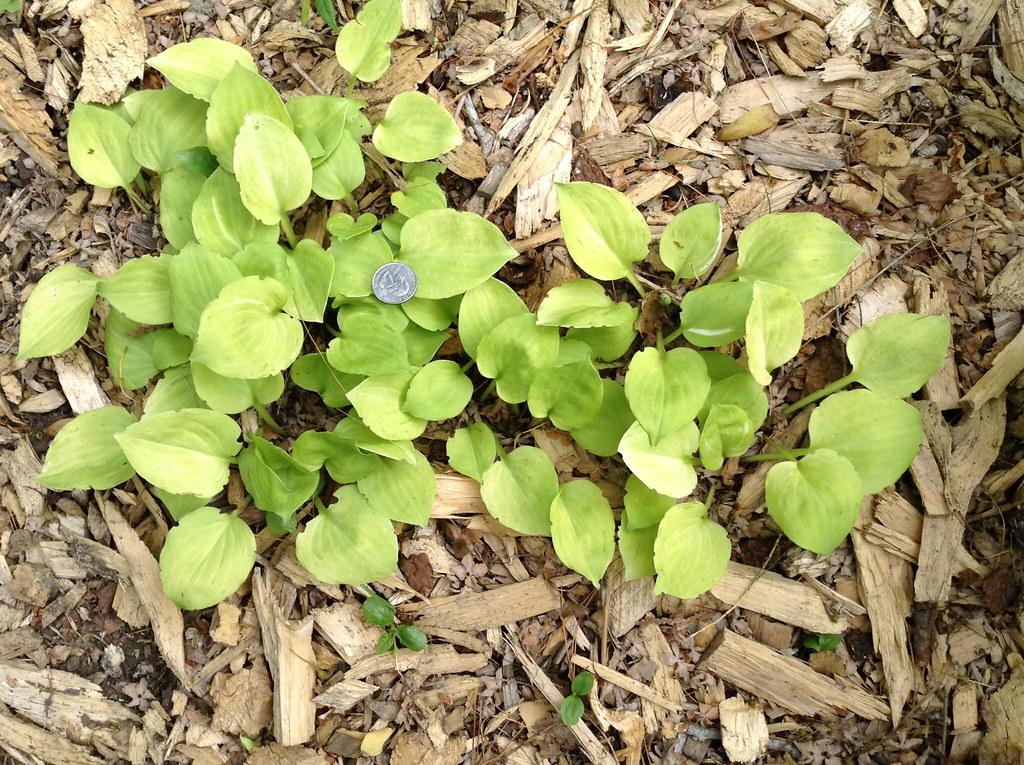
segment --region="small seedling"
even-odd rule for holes
[[[584,712],[583,698],[590,694],[594,684],[594,675],[586,670],[576,675],[572,682],[570,695],[565,698],[560,708],[560,716],[565,725],[571,727],[579,722]]]
[[[834,650],[840,643],[842,639],[842,635],[831,635],[805,634],[802,641],[805,648],[815,652],[828,651]]]
[[[376,654],[382,654],[396,649],[399,644],[413,651],[421,651],[425,649],[428,640],[420,628],[410,625],[395,625],[395,618],[394,609],[390,602],[380,596],[374,595],[366,599],[363,604],[363,610],[364,616],[368,622],[385,630],[376,643]]]
[[[0,0],[0,13],[16,13],[21,10],[22,4],[21,0]]]

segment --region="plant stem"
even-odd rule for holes
[[[281,227],[291,247],[294,248],[297,244],[298,240],[295,234],[290,220],[287,214],[281,217]]]
[[[350,97],[356,85],[357,81],[355,75],[351,75],[346,86],[345,93],[345,98]]]
[[[126,194],[133,203],[143,212],[148,214],[150,211],[150,207],[133,189],[128,186],[124,186],[123,188]]]
[[[472,358],[471,360],[461,367],[461,370],[464,374],[474,367],[476,363]]]
[[[669,345],[683,335],[684,329],[682,325],[664,338],[664,343],[666,346]]]
[[[276,421],[272,417],[264,405],[255,403],[253,407],[265,424],[274,432],[278,435],[284,435],[284,431]]]
[[[742,456],[741,461],[748,462],[756,462],[786,460],[791,460],[811,453],[815,450],[808,448],[802,448],[787,450],[783,450],[777,447],[777,451],[743,457]]]
[[[642,299],[646,295],[646,291],[635,274],[631,271],[627,271],[626,276],[627,281],[636,289]]]
[[[814,393],[808,395],[783,410],[783,414],[789,415],[845,387],[856,380],[852,373],[837,380]]]
[[[482,395],[482,398],[486,398],[495,391],[496,385],[496,380],[491,380],[485,389]]]
[[[307,25],[309,23],[311,7],[310,9],[310,0],[302,0],[301,7],[300,15],[301,21],[303,25]]]
[[[656,347],[658,351],[663,353],[665,349],[666,342],[663,338],[660,332],[658,332],[656,342]]]

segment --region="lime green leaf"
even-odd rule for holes
[[[164,505],[174,520],[179,521],[187,515],[209,504],[211,498],[206,498],[184,494],[172,494],[156,487],[151,487],[152,492]]]
[[[144,102],[129,135],[129,146],[134,157],[141,166],[161,174],[166,173],[178,164],[178,152],[206,145],[205,123],[207,104],[173,87],[167,87],[156,92]]]
[[[662,261],[674,274],[677,279],[694,279],[704,274],[711,266],[721,248],[722,230],[720,207],[716,201],[691,206],[676,216],[665,229],[659,243],[659,254]]]
[[[177,158],[178,166],[192,171],[199,174],[205,178],[212,174],[219,166],[216,158],[205,145],[191,148],[177,152]]]
[[[277,225],[289,211],[303,205],[308,198],[312,187],[312,167],[301,143],[288,126],[275,118],[250,114],[243,121],[234,144],[236,176],[240,187],[242,203],[258,220],[267,225]]]
[[[293,311],[295,317],[307,322],[322,322],[333,277],[334,267],[334,258],[312,240],[304,239],[299,241],[287,259]]]
[[[149,325],[170,324],[172,319],[169,273],[170,258],[143,256],[126,262],[111,276],[101,282],[98,289],[100,296],[107,300],[112,306],[134,321]]]
[[[144,405],[143,416],[147,416],[190,408],[203,408],[207,405],[198,397],[193,383],[191,365],[185,364],[167,370],[149,394]]]
[[[487,334],[505,320],[528,312],[524,303],[509,286],[494,278],[490,278],[481,284],[467,291],[463,298],[460,306],[458,328],[461,342],[468,355],[476,359],[479,344]]]
[[[550,507],[550,517],[552,542],[559,559],[568,567],[584,575],[597,587],[613,557],[615,548],[615,521],[608,501],[597,486],[588,480],[573,480],[561,485]]]
[[[720,381],[738,374],[745,373],[746,369],[737,361],[732,357],[724,353],[716,351],[701,351],[700,354],[705,361],[709,375],[713,383]]]
[[[198,332],[201,315],[209,303],[215,299],[224,287],[243,278],[241,272],[229,259],[206,251],[193,243],[171,258],[168,273],[171,296],[172,318],[176,331],[194,338]]]
[[[160,573],[163,589],[170,599],[183,609],[196,610],[213,606],[236,591],[247,578],[255,562],[256,552],[255,536],[242,520],[211,507],[202,507],[186,515],[167,535],[160,557]]]
[[[595,359],[606,361],[613,361],[623,356],[632,345],[637,335],[634,325],[639,313],[639,309],[633,309],[629,321],[619,325],[607,327],[587,328],[573,328],[568,331],[566,338],[572,340],[578,340],[587,344],[590,348]]]
[[[339,422],[334,431],[338,436],[353,443],[360,450],[385,457],[391,460],[403,461],[411,465],[415,464],[419,458],[411,440],[403,440],[391,441],[383,439],[375,434],[361,422],[355,413],[350,411],[348,415]]]
[[[622,515],[622,522],[619,527],[618,534],[619,553],[623,563],[625,581],[631,581],[655,575],[656,571],[654,563],[654,547],[659,527],[653,526],[632,530],[627,526],[628,512],[624,511]]]
[[[426,420],[406,413],[403,409],[406,392],[414,375],[409,370],[383,375],[371,376],[349,391],[348,398],[366,426],[380,437],[389,440],[412,439],[422,434],[426,426]]]
[[[192,209],[201,191],[206,180],[205,176],[186,167],[176,167],[161,177],[159,207],[159,218],[161,230],[169,243],[179,251],[195,238],[192,222]]]
[[[741,455],[750,447],[756,436],[756,431],[746,412],[738,406],[727,404],[713,404],[702,426],[699,443],[701,462],[709,470],[716,471],[721,469],[725,458]]]
[[[623,527],[629,531],[633,531],[658,525],[668,510],[677,503],[675,499],[660,494],[647,487],[637,476],[632,475],[627,478],[625,486],[624,505],[627,515],[623,515]]]
[[[365,178],[365,166],[361,149],[357,141],[346,133],[342,137],[336,147],[320,162],[313,166],[311,179],[312,191],[321,198],[331,200],[348,198],[354,190],[360,186]]]
[[[630,305],[613,301],[605,292],[604,287],[596,282],[585,278],[566,282],[552,289],[541,302],[537,311],[537,322],[542,325],[585,328],[617,326],[632,323],[635,317],[635,309]]]
[[[335,370],[354,375],[375,375],[392,373],[405,368],[409,365],[408,352],[401,330],[395,328],[387,319],[359,312],[345,318],[341,323],[341,335],[330,342],[326,352],[326,359]]]
[[[255,73],[256,65],[249,52],[238,46],[213,37],[196,39],[190,42],[177,44],[148,59],[147,64],[161,73],[177,88],[201,100],[209,101],[215,89],[236,64]]]
[[[923,433],[920,414],[914,406],[900,399],[864,390],[852,390],[832,395],[819,404],[811,416],[808,429],[811,449],[830,449],[851,462],[862,482],[862,494],[875,493],[892,484],[903,474],[915,457],[923,439]]]
[[[318,472],[308,470],[287,453],[260,437],[254,437],[251,443],[239,454],[238,465],[242,480],[257,507],[265,512],[287,517],[303,505],[314,494],[319,482]]]
[[[21,319],[18,358],[27,359],[58,354],[68,349],[85,334],[98,286],[98,278],[91,273],[68,263],[52,269],[36,284],[26,302]]]
[[[390,46],[401,30],[402,11],[398,0],[369,0],[357,15],[356,19],[345,24],[339,33],[336,45],[336,54],[339,62],[343,68],[362,82],[374,82],[382,76],[390,64]]]
[[[422,328],[432,331],[442,331],[447,329],[458,315],[461,300],[461,296],[454,297],[438,300],[430,300],[414,297],[400,305],[403,311],[410,320]]]
[[[401,248],[395,259],[410,266],[418,277],[417,297],[431,299],[447,298],[467,291],[483,283],[516,254],[497,227],[485,219],[473,213],[445,209],[425,212],[409,220],[401,230]]]
[[[746,321],[746,349],[749,371],[756,381],[763,386],[771,383],[771,371],[794,357],[800,348],[804,327],[804,317],[802,308],[797,298],[786,289],[769,283],[756,282],[754,286],[752,302]]]
[[[455,362],[448,360],[440,360],[429,363],[415,373],[405,394],[403,411],[423,420],[443,420],[458,416],[472,397],[473,389],[472,383]]]
[[[284,248],[276,243],[257,242],[248,244],[240,251],[234,254],[230,259],[240,272],[242,276],[259,276],[273,279],[283,285],[289,285],[292,277],[288,262],[288,256]],[[295,309],[290,297],[285,307]]]
[[[222,376],[245,379],[257,379],[273,375],[288,367],[299,355],[303,340],[303,329],[297,320],[280,312],[287,298],[287,291],[277,281],[255,277],[246,277],[226,286],[202,313],[192,358]]]
[[[407,648],[413,651],[422,651],[426,648],[427,642],[427,638],[424,632],[419,628],[413,625],[398,625],[395,630],[395,635],[400,643]]]
[[[795,461],[781,462],[772,466],[767,475],[765,486],[765,498],[768,512],[789,539],[804,548],[823,555],[831,553],[842,541],[853,527],[859,515],[859,506],[863,495],[861,479],[850,461],[830,449],[819,449]]]
[[[171,493],[214,497],[228,481],[230,459],[238,453],[240,430],[233,420],[225,415],[203,409],[187,409],[174,412],[166,412],[148,417],[130,426],[115,437],[132,466],[145,480]]]
[[[104,351],[107,357],[109,370],[112,377],[124,390],[134,390],[142,387],[160,371],[186,363],[192,350],[192,341],[172,329],[158,329],[154,330],[129,319],[115,309],[110,309],[104,329]]]
[[[698,431],[695,423],[689,422],[683,428],[654,443],[638,421],[626,431],[619,445],[619,451],[625,463],[642,482],[658,493],[680,499],[690,494],[696,485],[697,479],[692,456],[698,445]]]
[[[56,490],[85,489],[89,488],[101,490],[109,489],[130,479],[135,473],[114,437],[136,421],[130,413],[118,406],[107,406],[85,412],[64,425],[50,444],[43,469],[35,478],[38,483]]]
[[[731,545],[725,529],[710,520],[704,505],[695,502],[678,505],[667,512],[658,528],[658,534],[655,543],[655,566],[658,575],[655,584],[655,593],[667,593],[683,599],[696,597],[710,589],[723,576],[731,554]]]
[[[436,492],[436,477],[425,457],[418,452],[414,452],[413,463],[389,459],[382,460],[378,468],[357,483],[357,487],[377,513],[392,520],[422,526],[428,523]]]
[[[554,365],[538,371],[529,387],[527,400],[530,411],[535,417],[548,417],[557,428],[567,431],[584,427],[596,418],[601,408],[604,390],[600,376],[591,360],[588,346],[578,341],[565,340],[560,342],[558,358]]]
[[[485,423],[479,422],[466,427],[457,429],[453,435],[446,443],[446,451],[450,467],[458,472],[479,482],[483,481],[483,474],[494,462],[498,448],[493,432]]]
[[[73,109],[69,122],[67,138],[69,159],[76,173],[89,184],[105,188],[128,187],[139,173],[140,167],[129,149],[130,124],[113,110],[77,101]]]
[[[366,477],[380,466],[381,459],[378,455],[363,453],[353,442],[334,433],[306,431],[294,443],[292,449],[292,457],[303,467],[311,471],[317,471],[325,467],[333,480],[342,484],[354,482]]]
[[[361,213],[357,219],[345,213],[336,213],[327,219],[327,229],[334,241],[345,241],[369,232],[376,228],[378,220],[373,213]]]
[[[630,265],[646,258],[651,235],[643,216],[623,193],[609,187],[592,183],[575,182],[567,184],[555,184],[559,202],[565,243],[575,263],[587,274],[599,279],[611,280],[625,278],[634,279]]]
[[[949,320],[944,317],[906,313],[882,316],[854,332],[847,342],[847,354],[853,366],[852,379],[875,392],[903,398],[916,391],[939,370],[948,352],[950,336]]]
[[[192,207],[191,220],[197,242],[211,252],[231,258],[247,245],[255,242],[276,243],[280,235],[279,227],[266,225],[257,220],[246,208],[242,201],[240,188],[234,176],[219,167],[204,183]]]
[[[536,325],[536,317],[532,314],[521,314],[505,320],[488,333],[479,344],[476,361],[481,374],[496,381],[499,396],[508,403],[521,403],[527,399],[530,385],[538,372],[552,365],[557,361],[560,344],[558,329],[554,327],[541,327]]]
[[[363,118],[359,111],[366,103],[354,99],[325,95],[310,95],[293,98],[284,104],[291,119],[294,131],[306,149],[308,155],[314,164],[330,155],[346,135],[350,120],[353,124]]]
[[[623,386],[613,380],[601,379],[602,392],[601,405],[596,415],[586,424],[570,431],[573,438],[585,449],[595,455],[605,457],[614,455],[618,450],[618,446],[626,430],[634,423],[635,419],[629,407]]]
[[[408,219],[426,211],[445,208],[448,204],[443,190],[436,181],[436,177],[445,169],[443,164],[435,162],[403,164],[403,175],[406,181],[405,189],[391,193],[391,201],[395,208]]]
[[[372,276],[380,266],[392,260],[391,249],[383,235],[378,232],[367,232],[345,239],[335,237],[328,251],[333,257],[335,265],[330,291],[331,296],[364,297],[372,294]]]
[[[344,486],[337,492],[335,503],[325,509],[315,518],[306,524],[305,529],[297,535],[295,543],[296,556],[303,567],[319,580],[328,584],[362,584],[391,576],[397,570],[398,544],[392,523],[373,509],[354,486]]]
[[[236,140],[247,118],[269,117],[278,121],[290,132],[291,120],[277,91],[254,70],[236,64],[212,92],[206,122],[208,145],[224,170],[234,173],[240,168],[235,167],[234,156],[237,149]],[[300,155],[308,166],[308,159],[303,148]],[[289,147],[288,159],[292,159],[292,152]],[[240,179],[238,184],[245,186],[245,182]],[[241,160],[243,165],[250,160]]]
[[[433,331],[427,330],[414,323],[409,322],[402,333],[408,352],[410,365],[421,366],[429,362],[448,338],[448,333],[444,331]]]
[[[550,458],[541,450],[535,447],[523,446],[514,450],[484,471],[481,484],[481,496],[489,513],[503,525],[522,534],[547,536],[551,535],[550,512],[551,504],[558,492],[558,478]]]
[[[744,335],[753,294],[753,287],[749,283],[734,281],[713,283],[687,292],[681,301],[679,321],[685,338],[691,343],[699,347],[720,347],[736,341]]]
[[[339,408],[348,405],[347,391],[359,384],[364,377],[340,372],[331,367],[323,353],[313,353],[302,356],[293,363],[290,369],[290,375],[293,383],[303,389],[319,393],[325,404],[330,407]]]
[[[861,251],[861,245],[847,234],[838,224],[816,213],[800,212],[796,213],[773,213],[760,217],[748,226],[738,237],[739,252],[737,273],[743,281],[769,283],[789,290],[800,301],[809,299],[836,285]]]
[[[453,118],[443,106],[431,97],[416,91],[404,91],[395,96],[389,103],[384,117],[374,130],[372,137],[373,144],[385,156],[404,162],[412,163],[430,160],[454,149],[464,141]]]
[[[733,405],[743,409],[755,430],[765,421],[768,411],[768,400],[763,388],[748,372],[737,366],[739,373],[713,382],[704,407],[698,418],[703,422],[714,405]]]
[[[281,372],[263,378],[251,379],[228,378],[218,374],[202,363],[192,362],[192,374],[196,393],[212,410],[228,414],[235,414],[254,406],[267,404],[279,399],[284,390],[284,380]]]
[[[710,380],[703,360],[695,350],[678,348],[666,352],[655,348],[647,348],[632,357],[625,379],[625,392],[633,413],[655,443],[668,435],[677,431],[700,412],[710,388]]]

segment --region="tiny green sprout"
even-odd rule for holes
[[[377,595],[373,595],[364,601],[362,608],[364,616],[369,623],[384,628],[389,628],[393,625],[394,619],[394,609],[391,603],[382,597]]]
[[[816,652],[827,651],[832,651],[839,645],[842,639],[842,635],[831,635],[805,634],[802,640],[804,647]]]
[[[591,691],[594,685],[594,675],[588,671],[583,671],[576,675],[572,682],[571,689],[573,694],[582,697],[588,695]]]
[[[376,643],[375,650],[377,654],[382,654],[394,650],[396,647],[396,635],[392,632],[387,632],[382,634]]]
[[[21,9],[22,5],[21,0],[0,0],[0,13],[16,13]]]
[[[594,675],[586,670],[576,675],[571,684],[571,693],[563,701],[559,711],[562,720],[565,725],[571,727],[579,722],[584,712],[583,697],[587,696],[592,690],[594,685]]]
[[[412,625],[400,624],[396,626],[394,609],[391,603],[378,595],[372,595],[363,602],[363,610],[364,616],[368,622],[385,630],[376,643],[376,653],[382,654],[396,649],[399,644],[413,651],[423,651],[427,644],[427,637],[420,628]]]
[[[410,625],[399,625],[395,631],[396,636],[399,642],[408,649],[415,651],[420,651],[424,650],[427,644],[427,640],[426,636],[420,628]]]
[[[243,734],[239,734],[239,741],[244,749],[248,752],[251,752],[255,749],[260,746],[259,742],[248,737]]]

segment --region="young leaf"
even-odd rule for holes
[[[391,521],[374,510],[354,486],[343,486],[336,494],[336,502],[321,511],[317,517],[307,523],[304,530],[297,535],[295,542],[295,554],[301,565],[318,579],[327,584],[362,584],[391,576],[397,570],[398,556],[398,543]]]
[[[571,686],[572,694],[582,697],[589,695],[594,685],[594,676],[590,672],[584,671],[578,674],[573,680]]]
[[[397,260],[411,267],[417,277],[417,297],[430,299],[447,298],[467,291],[483,283],[516,254],[497,227],[485,219],[473,213],[445,209],[425,212],[409,220],[402,229],[400,250],[396,256]]]
[[[800,546],[818,554],[827,555],[837,547],[851,530],[859,515],[859,506],[863,495],[861,479],[851,462],[831,449],[818,449],[798,460],[777,463],[768,471],[765,487],[765,495],[768,512],[788,538]]]
[[[850,461],[862,481],[861,494],[873,494],[892,484],[903,474],[915,457],[923,439],[921,416],[916,408],[900,399],[864,390],[851,390],[832,395],[819,404],[812,414],[808,426],[811,449],[829,449]]]
[[[104,329],[104,350],[112,378],[125,390],[134,390],[142,387],[160,371],[181,365],[187,362],[192,349],[191,341],[171,328],[153,330],[129,319],[115,309],[110,309]]]
[[[560,207],[565,243],[574,261],[583,271],[597,279],[611,280],[624,278],[634,279],[630,265],[646,258],[651,235],[645,220],[635,206],[620,192],[610,187],[592,183],[576,182],[555,185]]]
[[[800,347],[804,328],[804,317],[802,308],[797,298],[787,289],[764,282],[756,282],[754,286],[750,310],[746,320],[746,349],[749,371],[757,382],[766,386],[772,381],[770,372],[795,356]]]
[[[369,0],[358,13],[356,19],[345,24],[339,33],[336,45],[336,54],[341,67],[362,82],[375,82],[384,74],[390,63],[390,46],[401,30],[402,11],[398,0]]]
[[[568,567],[584,575],[597,587],[613,557],[615,546],[615,521],[608,501],[594,483],[580,479],[562,484],[550,507],[551,536],[554,548],[560,560]]]
[[[698,431],[695,423],[689,422],[679,430],[654,443],[638,421],[625,432],[619,445],[619,451],[625,463],[641,481],[653,490],[663,495],[679,498],[689,495],[696,485],[697,479],[692,456],[698,445]]]
[[[355,121],[361,117],[359,110],[366,104],[357,100],[335,96],[323,95],[309,95],[293,98],[285,103],[285,108],[291,120],[295,134],[303,144],[311,160],[316,164],[331,154],[347,133],[346,129],[350,120]]]
[[[551,504],[558,492],[558,478],[550,458],[537,447],[523,446],[514,450],[484,471],[481,484],[481,496],[489,513],[502,524],[521,534],[547,536],[551,534],[550,512]]]
[[[327,406],[337,408],[348,405],[347,391],[359,384],[364,378],[357,375],[351,375],[335,370],[327,361],[325,354],[313,353],[302,356],[294,362],[289,370],[292,382],[300,388],[318,393]]]
[[[292,125],[291,120],[277,91],[254,70],[236,64],[211,94],[206,124],[208,145],[223,169],[230,173],[238,172],[233,157],[237,149],[236,140],[247,118],[267,117],[275,119],[290,131]],[[303,148],[302,157],[309,164]],[[239,185],[246,185],[241,179]]]
[[[198,245],[192,243],[170,259],[168,274],[171,297],[171,310],[174,327],[179,333],[193,338],[197,335],[201,316],[208,304],[216,298],[224,287],[241,279],[243,275],[231,260],[206,251]]]
[[[143,256],[126,262],[111,276],[99,283],[98,293],[115,308],[134,321],[148,325],[170,324],[172,319],[169,273],[170,257],[155,258],[150,256]]]
[[[624,355],[632,345],[638,333],[633,327],[639,314],[639,309],[634,309],[629,321],[616,326],[592,328],[573,328],[568,331],[566,338],[572,340],[578,340],[587,344],[591,349],[594,358],[608,362],[618,359]]]
[[[77,101],[69,118],[67,138],[69,160],[76,173],[89,184],[105,188],[128,187],[139,173],[140,167],[129,149],[130,124],[113,110]]]
[[[394,609],[390,602],[378,595],[372,595],[363,602],[362,608],[364,617],[368,623],[383,628],[389,628],[393,626],[394,620]]]
[[[409,319],[423,329],[434,331],[442,331],[447,330],[458,315],[461,300],[461,296],[454,296],[450,298],[438,300],[430,300],[414,297],[400,305]]]
[[[768,400],[763,388],[748,372],[737,366],[738,373],[713,382],[707,399],[698,419],[702,422],[706,419],[712,407],[716,405],[731,405],[739,407],[746,413],[754,430],[760,427],[766,419],[768,411]]]
[[[153,415],[166,412],[189,408],[203,408],[207,405],[198,397],[193,383],[191,365],[185,364],[167,370],[148,395],[143,410],[143,416]]]
[[[623,386],[613,380],[601,379],[601,405],[596,415],[586,424],[570,431],[573,438],[585,449],[595,455],[605,457],[614,455],[618,451],[618,447],[623,435],[635,420],[627,402]]]
[[[446,443],[446,451],[450,467],[458,472],[479,482],[483,481],[483,474],[494,462],[498,450],[494,434],[485,423],[479,422],[466,427],[457,429],[453,435]]]
[[[243,204],[240,189],[235,177],[219,167],[206,179],[192,207],[191,220],[196,239],[201,246],[211,252],[228,257],[233,256],[252,242],[276,243],[280,235],[278,227],[264,224],[257,220]]]
[[[357,141],[345,133],[335,148],[320,162],[313,165],[311,182],[313,192],[322,199],[335,200],[346,198],[361,185],[365,177],[365,166],[361,149]]]
[[[455,362],[448,360],[432,361],[415,373],[405,394],[405,400],[402,407],[404,412],[425,420],[443,420],[458,416],[472,397],[473,389],[472,383]]]
[[[414,456],[412,462],[389,459],[382,460],[377,469],[357,482],[358,489],[365,497],[375,512],[394,521],[424,526],[428,523],[436,492],[436,477],[425,457],[417,451],[413,451]]]
[[[85,334],[98,286],[98,278],[91,273],[67,262],[51,270],[35,285],[25,304],[21,319],[18,358],[27,359],[58,354],[68,349]]]
[[[256,555],[256,539],[248,526],[240,519],[211,507],[202,507],[188,514],[167,534],[159,560],[161,581],[164,591],[172,601],[185,610],[198,610],[215,605],[239,588],[252,570]]]
[[[702,503],[692,502],[676,506],[667,512],[658,529],[658,534],[655,544],[655,566],[658,575],[655,584],[655,593],[667,593],[683,599],[696,597],[710,589],[722,576],[730,559],[731,545],[726,530],[708,518],[706,509]]]
[[[410,440],[388,441],[381,438],[375,434],[361,422],[356,414],[350,411],[347,417],[343,418],[336,427],[334,433],[340,437],[350,442],[360,450],[392,460],[401,461],[414,466],[422,457]]]
[[[483,338],[477,350],[477,364],[481,374],[496,381],[499,396],[508,403],[521,403],[527,399],[530,385],[537,372],[554,364],[558,357],[560,340],[557,328],[536,326],[536,316],[528,313],[507,319],[497,326]]]
[[[328,251],[334,259],[335,265],[330,291],[331,296],[362,297],[372,295],[372,277],[379,267],[392,260],[392,251],[383,235],[378,232],[368,232],[344,239],[335,236]]]
[[[381,635],[378,639],[375,645],[375,652],[379,655],[396,649],[396,637],[395,633],[390,631]]]
[[[366,477],[380,466],[381,459],[376,455],[363,452],[350,441],[334,433],[326,432],[306,431],[293,443],[291,455],[301,466],[310,471],[317,471],[325,466],[332,479],[341,484],[352,483]]]
[[[153,486],[151,490],[164,505],[169,513],[178,522],[187,515],[209,504],[212,498],[206,498],[183,494],[173,494]]]
[[[412,651],[423,651],[427,644],[427,640],[426,636],[420,628],[412,625],[399,625],[395,631],[396,637],[401,644]]]
[[[165,87],[146,99],[129,135],[129,144],[133,156],[140,165],[161,174],[168,172],[178,164],[178,152],[206,145],[205,123],[207,104],[173,87]]]
[[[301,239],[286,259],[289,276],[289,285],[291,289],[291,303],[285,308],[298,319],[309,322],[322,322],[334,273],[334,258],[321,247],[310,239]]]
[[[192,362],[191,369],[196,394],[213,410],[227,414],[236,414],[254,406],[267,404],[279,399],[284,390],[284,380],[281,372],[263,378],[249,379],[230,378],[219,375],[208,367],[198,362]]]
[[[318,474],[303,467],[293,457],[264,439],[255,436],[249,445],[241,451],[238,461],[239,471],[246,488],[252,496],[255,505],[263,511],[281,516],[289,516],[312,496],[319,482]]]
[[[247,379],[259,379],[275,374],[286,368],[298,357],[303,341],[303,331],[299,321],[280,312],[287,298],[287,291],[277,281],[255,277],[246,277],[226,286],[202,313],[192,358],[224,377]]]
[[[417,91],[404,91],[392,98],[382,119],[374,129],[372,137],[373,145],[385,156],[407,163],[423,162],[434,159],[454,149],[464,141],[455,121],[445,108],[433,98]]]
[[[528,389],[528,407],[535,417],[548,417],[557,428],[567,431],[584,427],[595,419],[600,412],[604,390],[601,379],[590,358],[589,347],[578,341],[565,340],[560,342],[558,358],[554,365],[538,371]]]
[[[240,251],[231,256],[230,260],[236,266],[243,276],[258,276],[272,279],[285,286],[289,286],[292,279],[288,255],[283,247],[276,243],[257,242],[248,244]],[[290,295],[285,307],[286,311],[290,305],[294,312],[294,305]]]
[[[709,202],[690,206],[675,217],[665,229],[659,243],[659,254],[662,261],[673,273],[677,279],[693,279],[702,275],[709,269],[721,248],[722,231],[720,207],[717,202]]]
[[[466,292],[460,305],[458,327],[460,339],[464,349],[475,360],[480,343],[487,334],[505,320],[529,312],[519,296],[507,285],[493,277]]]
[[[882,316],[854,332],[847,342],[847,354],[853,366],[852,379],[875,392],[901,398],[909,396],[926,383],[939,369],[947,354],[950,336],[949,320],[944,317],[905,313]]]
[[[653,577],[656,573],[654,562],[654,546],[658,531],[658,527],[654,526],[633,530],[628,529],[628,512],[624,510],[618,533],[618,548],[623,565],[625,581],[632,581],[646,577]]]
[[[699,351],[700,355],[705,361],[709,375],[713,384],[725,379],[742,373],[746,373],[746,368],[733,358],[733,357],[721,352],[715,351]]]
[[[161,73],[177,88],[201,100],[209,101],[215,89],[236,64],[255,73],[257,69],[251,55],[241,47],[216,38],[208,37],[174,45],[146,61],[148,65]]]
[[[119,406],[107,406],[85,412],[64,425],[50,444],[43,469],[35,478],[36,482],[55,490],[88,489],[106,490],[129,480],[135,473],[114,437],[136,421],[134,416]]]
[[[649,488],[636,475],[630,475],[627,479],[625,486],[624,505],[626,514],[623,519],[623,528],[632,531],[657,526],[668,510],[676,504],[674,499],[657,493]]]
[[[159,215],[160,227],[166,239],[174,248],[181,250],[196,237],[192,225],[192,210],[207,177],[186,167],[176,167],[161,177]]]
[[[745,282],[734,281],[713,283],[687,292],[680,303],[679,322],[686,340],[698,347],[720,347],[734,342],[743,336],[753,296],[753,286]]]
[[[561,719],[566,726],[572,727],[579,723],[585,710],[582,700],[577,695],[570,695],[563,700],[559,711]]]
[[[647,348],[632,357],[625,379],[625,393],[633,413],[655,443],[680,429],[700,412],[710,388],[710,380],[703,360],[695,350],[678,348],[666,352],[655,348]]]
[[[436,177],[446,168],[440,162],[425,162],[423,163],[412,163],[403,165],[403,175],[406,181],[405,189],[391,193],[391,201],[395,208],[408,219],[424,212],[435,209],[444,209],[447,205],[444,191],[436,181]]]
[[[389,440],[414,439],[423,433],[426,426],[426,420],[408,413],[404,409],[406,393],[413,378],[412,371],[401,371],[389,374],[371,376],[349,391],[348,397],[353,407],[367,427],[382,438]]]
[[[787,289],[800,301],[809,299],[829,289],[837,284],[861,251],[861,245],[847,234],[838,224],[816,213],[799,212],[795,213],[773,213],[762,216],[749,225],[738,237],[739,252],[737,273],[743,281],[769,283]]]
[[[756,431],[747,414],[742,408],[729,404],[713,404],[702,426],[699,444],[701,462],[705,468],[714,471],[720,470],[724,463],[724,458],[738,456],[744,453],[752,444],[756,436]]]
[[[175,412],[168,412],[147,417],[114,436],[130,463],[143,478],[152,484],[171,493],[213,497],[227,484],[230,460],[238,453],[240,430],[233,420],[225,415],[202,409],[187,409]]]
[[[241,199],[246,208],[261,222],[268,225],[278,225],[288,212],[306,203],[312,188],[312,167],[301,143],[287,125],[270,116],[247,115],[238,131],[234,146],[236,175],[241,191]]]
[[[576,279],[562,284],[552,289],[541,302],[537,311],[537,323],[541,325],[584,328],[617,326],[631,323],[635,318],[635,309],[626,303],[615,302],[605,293],[603,285],[588,279]]]

